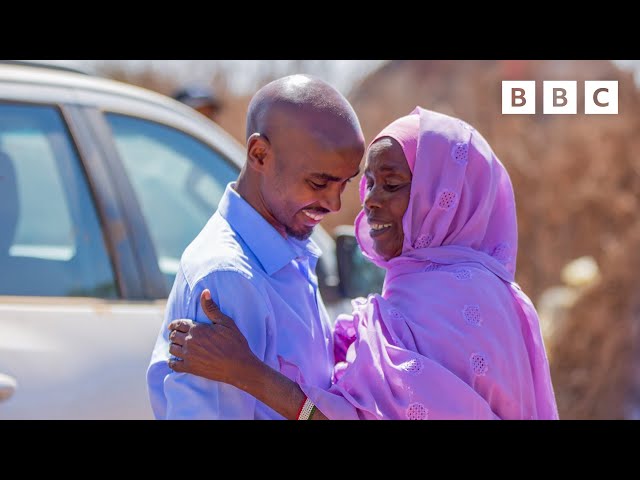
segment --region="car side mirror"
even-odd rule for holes
[[[355,237],[353,226],[340,226],[335,229],[336,243],[336,252],[340,291],[342,295],[348,298],[365,297],[372,293],[381,293],[385,274],[385,271],[371,262],[363,255]]]

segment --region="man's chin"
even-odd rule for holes
[[[314,227],[306,227],[302,229],[292,229],[287,227],[287,234],[292,237],[298,240],[306,240],[312,235]]]

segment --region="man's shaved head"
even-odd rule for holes
[[[273,81],[262,88],[254,95],[248,107],[246,135],[247,139],[254,133],[261,133],[265,135],[276,134],[276,130],[293,126],[306,128],[314,132],[319,138],[323,137],[330,141],[349,141],[345,137],[362,134],[357,115],[345,97],[333,87],[321,79],[306,75],[291,75]],[[277,117],[281,121],[274,121]]]
[[[283,235],[303,239],[309,236],[313,228],[326,214],[340,209],[342,192],[347,182],[359,172],[359,165],[364,153],[364,137],[356,114],[346,98],[332,86],[317,78],[305,75],[293,75],[278,79],[261,88],[251,100],[247,114],[247,162],[238,181],[238,192]]]

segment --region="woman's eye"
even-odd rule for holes
[[[397,190],[400,186],[401,185],[387,184],[385,186],[386,190],[392,192]]]

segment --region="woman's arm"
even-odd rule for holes
[[[275,370],[254,356],[255,362],[247,367],[244,372],[238,375],[233,385],[253,396],[260,401],[269,406],[287,419],[293,420],[297,419],[301,407],[307,398],[297,383],[291,380],[280,372]],[[310,420],[328,420],[326,416],[316,408]]]
[[[306,400],[306,396],[297,383],[270,367],[253,354],[246,339],[231,318],[223,314],[212,299],[208,290],[204,290],[200,298],[202,307],[212,324],[195,324],[187,320],[174,320],[168,327],[171,332],[169,336],[171,342],[170,353],[175,357],[169,359],[168,364],[174,371],[188,373],[232,385],[246,392],[273,409],[287,419],[297,419],[301,407]],[[327,420],[326,416],[316,408],[310,419],[317,420]]]

